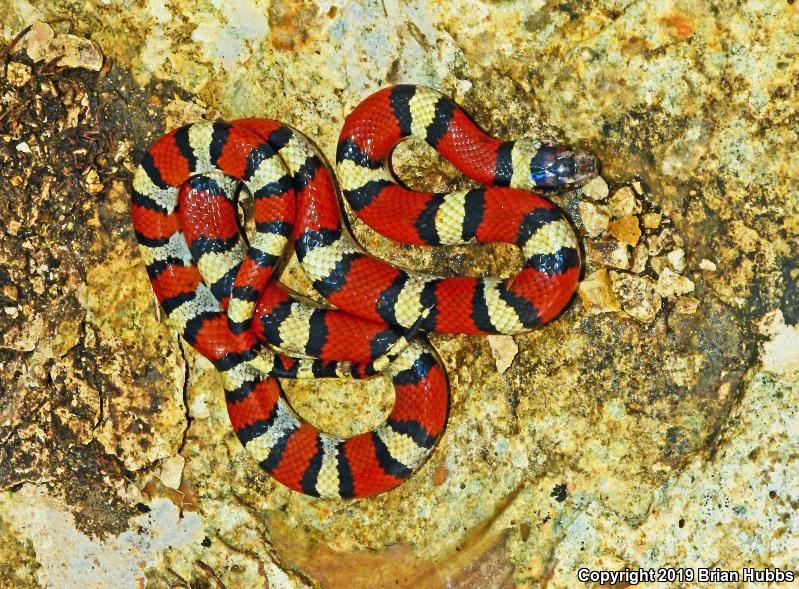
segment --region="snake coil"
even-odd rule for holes
[[[536,191],[576,186],[596,175],[597,163],[592,155],[527,139],[504,143],[482,132],[454,102],[435,91],[421,86],[401,85],[382,89],[360,103],[346,119],[336,153],[338,181],[355,214],[379,233],[399,242],[426,245],[505,242],[519,246],[524,258],[522,270],[512,278],[435,277],[403,270],[363,252],[343,226],[341,209],[331,172],[304,136],[278,122],[262,119],[194,123],[165,134],[149,148],[134,176],[131,209],[135,232],[154,292],[173,326],[222,373],[231,425],[242,443],[272,477],[294,490],[319,497],[365,497],[391,489],[410,476],[431,452],[446,423],[449,399],[446,374],[430,345],[417,332],[518,334],[549,321],[561,311],[575,291],[581,266],[577,237],[559,209]],[[391,379],[396,399],[388,418],[374,430],[344,439],[321,432],[298,417],[280,391],[279,378],[370,377],[381,372]],[[410,191],[395,180],[388,166],[392,149],[406,136],[421,137],[481,188],[453,193],[427,193]],[[292,242],[303,270],[330,306],[312,304],[274,279]],[[239,182],[252,194],[255,231],[247,244],[240,235],[234,197]]]

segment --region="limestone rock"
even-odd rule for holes
[[[676,273],[666,266],[659,275],[657,283],[657,292],[664,297],[686,294],[693,291],[695,287],[694,283],[686,277]]]
[[[589,237],[596,237],[600,235],[608,229],[610,218],[607,207],[602,205],[598,205],[586,200],[582,200],[578,207],[578,211],[583,224]]]
[[[637,217],[630,215],[621,218],[610,223],[608,227],[608,233],[620,241],[634,247],[637,245],[641,237],[641,231]]]
[[[162,484],[173,489],[179,489],[185,464],[185,460],[182,455],[178,454],[165,460],[161,465],[159,478]]]
[[[598,241],[588,241],[586,244],[586,250],[589,259],[595,262],[603,265],[626,270],[630,267],[630,256],[628,246],[611,238]]]
[[[646,229],[656,229],[661,225],[662,215],[659,213],[649,212],[651,213],[646,213],[642,216],[643,224]]]
[[[680,297],[676,299],[674,308],[676,313],[687,315],[694,315],[698,309],[699,305],[698,299],[691,297]]]
[[[582,187],[582,191],[584,195],[594,200],[600,201],[606,199],[609,193],[609,189],[606,181],[601,176],[597,176]]]
[[[716,272],[717,266],[713,261],[706,259],[702,259],[700,262],[699,267],[703,270],[711,272]]]
[[[496,365],[498,372],[503,373],[509,368],[519,351],[519,349],[512,336],[506,335],[489,335],[488,340]]]
[[[37,22],[33,26],[27,38],[27,54],[35,62],[49,62],[57,59],[57,66],[76,68],[82,68],[98,72],[102,68],[103,57],[96,45],[90,40],[70,34],[55,34],[51,27],[45,23]]]
[[[580,283],[578,291],[584,306],[590,313],[595,314],[607,312],[617,312],[621,310],[621,306],[611,287],[609,276],[606,268],[601,268],[587,277]]]
[[[634,248],[631,261],[630,271],[637,274],[641,273],[646,269],[646,265],[649,258],[649,250],[645,243],[640,243]]]
[[[670,264],[674,271],[680,273],[685,269],[685,251],[681,248],[677,248],[667,254],[667,258]]]
[[[28,65],[13,61],[7,64],[7,72],[6,76],[9,83],[13,86],[19,88],[25,85],[31,78],[31,69]]]
[[[636,214],[641,212],[641,205],[631,187],[622,187],[611,196],[609,202],[609,208],[612,215],[618,218]]]
[[[648,323],[654,320],[661,307],[661,297],[656,291],[656,285],[654,281],[647,277],[633,275],[614,271],[610,275],[612,289],[621,303],[622,311],[641,322]]]

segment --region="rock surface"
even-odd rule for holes
[[[0,391],[0,587],[132,587],[153,586],[444,588],[575,587],[577,568],[744,566],[796,568],[798,551],[799,425],[799,207],[795,183],[799,62],[799,2],[562,3],[503,1],[243,0],[237,3],[10,1],[0,5],[0,104]],[[504,353],[501,374],[487,338],[431,336],[448,371],[453,396],[447,430],[431,459],[414,477],[390,494],[355,502],[322,502],[287,491],[259,471],[230,431],[218,375],[161,321],[126,213],[131,173],[146,147],[170,126],[205,117],[265,116],[279,119],[312,135],[330,160],[344,116],[368,93],[395,82],[428,83],[457,99],[486,130],[505,138],[532,136],[587,145],[602,159],[604,180],[554,198],[573,218],[583,198],[607,205],[614,216],[639,219],[640,243],[625,267],[609,272],[601,255],[587,260],[588,291],[547,327],[513,339],[519,353]],[[381,421],[393,402],[384,381],[286,384],[288,397],[301,414],[336,434],[360,432]],[[368,250],[394,263],[449,274],[507,274],[519,256],[508,248],[400,248],[356,223],[355,233]],[[399,147],[394,165],[408,185],[442,191],[469,186],[424,144]],[[311,292],[294,264],[285,273],[294,288]],[[600,226],[595,241],[609,242]]]

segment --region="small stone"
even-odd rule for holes
[[[643,243],[639,243],[633,251],[631,263],[630,267],[630,271],[634,273],[639,274],[645,270],[649,255],[648,247]]]
[[[165,123],[166,127],[171,129],[202,120],[206,115],[207,109],[193,102],[183,100],[176,98],[164,107]]]
[[[162,484],[167,487],[174,489],[178,489],[181,483],[183,470],[185,466],[185,460],[183,456],[179,454],[169,458],[162,463],[159,478]]]
[[[662,215],[659,213],[645,213],[643,216],[643,224],[646,229],[656,229],[661,225]]]
[[[31,279],[31,286],[34,293],[38,295],[44,295],[46,288],[46,284],[44,278],[40,276],[36,276]]]
[[[12,186],[17,187],[21,185],[24,181],[22,177],[18,175],[14,175],[10,180],[10,182]]]
[[[660,254],[667,246],[676,245],[673,239],[673,233],[665,228],[661,233],[649,236],[647,240],[650,253],[652,256]]]
[[[596,237],[600,235],[608,228],[610,217],[606,206],[600,205],[596,205],[589,201],[581,201],[578,207],[578,212],[588,235],[591,237]]]
[[[500,373],[504,373],[512,363],[518,353],[519,349],[513,338],[508,335],[489,335],[487,339],[493,355],[497,369]]]
[[[103,63],[103,57],[96,45],[90,40],[70,34],[64,34],[54,35],[53,29],[45,23],[36,21],[32,26],[26,38],[28,55],[35,62],[57,60],[57,66],[73,68],[82,68],[94,71],[100,71]]]
[[[19,296],[19,291],[17,286],[13,284],[5,284],[2,290],[5,297],[13,301],[17,301]]]
[[[636,194],[640,196],[643,195],[643,188],[641,182],[637,180],[635,180],[631,182],[631,186],[636,193]]]
[[[667,258],[670,264],[674,271],[680,273],[685,269],[685,251],[681,248],[677,248],[667,254]]]
[[[610,234],[621,242],[625,243],[633,247],[637,245],[641,237],[641,232],[638,219],[634,216],[625,216],[609,224],[608,229]]]
[[[29,145],[25,142],[23,141],[16,145],[16,150],[22,153],[26,153],[29,154],[31,153],[31,149]]]
[[[31,78],[31,68],[25,64],[17,62],[9,62],[7,68],[6,80],[13,86],[19,88],[27,84],[27,83]]]
[[[666,257],[661,255],[662,256],[655,256],[651,257],[649,261],[651,266],[655,273],[659,275],[668,265],[668,261]]]
[[[600,176],[596,176],[582,187],[582,191],[584,195],[594,200],[600,201],[606,199],[609,193],[609,189],[606,181]]]
[[[646,323],[653,322],[662,304],[660,295],[655,291],[656,285],[650,278],[613,271],[610,275],[612,289],[621,303],[622,311],[639,321]]]
[[[16,220],[12,220],[7,223],[6,232],[13,236],[17,236],[21,227],[21,223]]]
[[[34,21],[28,33],[25,38],[28,56],[35,61],[40,61],[43,57],[46,48],[55,36],[55,33],[50,25],[41,21]]]
[[[657,288],[657,293],[664,297],[686,294],[693,291],[695,287],[694,283],[689,279],[672,271],[669,267],[664,268],[658,277]]]
[[[717,267],[715,263],[710,260],[706,259],[702,259],[700,262],[699,267],[703,270],[712,272],[716,271]]]
[[[623,187],[618,190],[610,197],[609,204],[610,213],[617,218],[636,214],[641,212],[641,204],[637,201],[634,191],[629,187]]]
[[[691,315],[695,314],[698,309],[699,302],[696,298],[690,297],[678,297],[675,302],[675,312],[681,314],[687,315]]]
[[[617,312],[621,310],[621,305],[612,290],[607,269],[601,268],[590,275],[584,280],[580,282],[578,291],[584,306],[591,314],[596,314],[608,312]]]
[[[586,241],[586,250],[589,259],[600,264],[626,270],[630,268],[630,259],[628,246],[617,241],[613,238],[597,241]]]
[[[100,192],[104,189],[104,185],[102,183],[99,178],[98,172],[92,167],[86,175],[84,179],[85,188],[89,194],[96,194]]]
[[[11,317],[14,318],[18,317],[19,313],[19,309],[17,307],[13,306],[8,306],[4,307],[4,312]]]

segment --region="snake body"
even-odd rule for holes
[[[444,428],[448,409],[448,387],[444,370],[419,330],[459,333],[520,333],[550,320],[565,306],[576,288],[580,267],[578,241],[566,219],[550,201],[528,190],[538,188],[554,189],[581,183],[597,172],[592,156],[528,140],[502,143],[481,131],[454,102],[432,90],[417,86],[394,86],[370,95],[346,119],[337,150],[337,172],[342,191],[357,215],[381,234],[406,243],[437,245],[494,241],[518,244],[524,255],[523,269],[513,279],[428,276],[400,269],[361,251],[345,229],[333,177],[306,137],[278,122],[264,119],[195,123],[170,132],[151,145],[134,177],[131,208],[135,232],[155,294],[175,328],[221,372],[232,426],[242,443],[271,476],[294,490],[321,497],[364,497],[391,489],[411,475],[427,457]],[[388,418],[374,430],[345,439],[327,434],[300,419],[281,394],[278,378],[369,377],[380,372],[392,380],[396,401]],[[416,193],[397,184],[387,166],[392,148],[409,135],[421,137],[483,188],[447,194]],[[323,307],[305,300],[273,279],[290,242],[314,287],[333,307]],[[233,194],[240,181],[253,197],[254,234],[247,245],[240,238]]]

